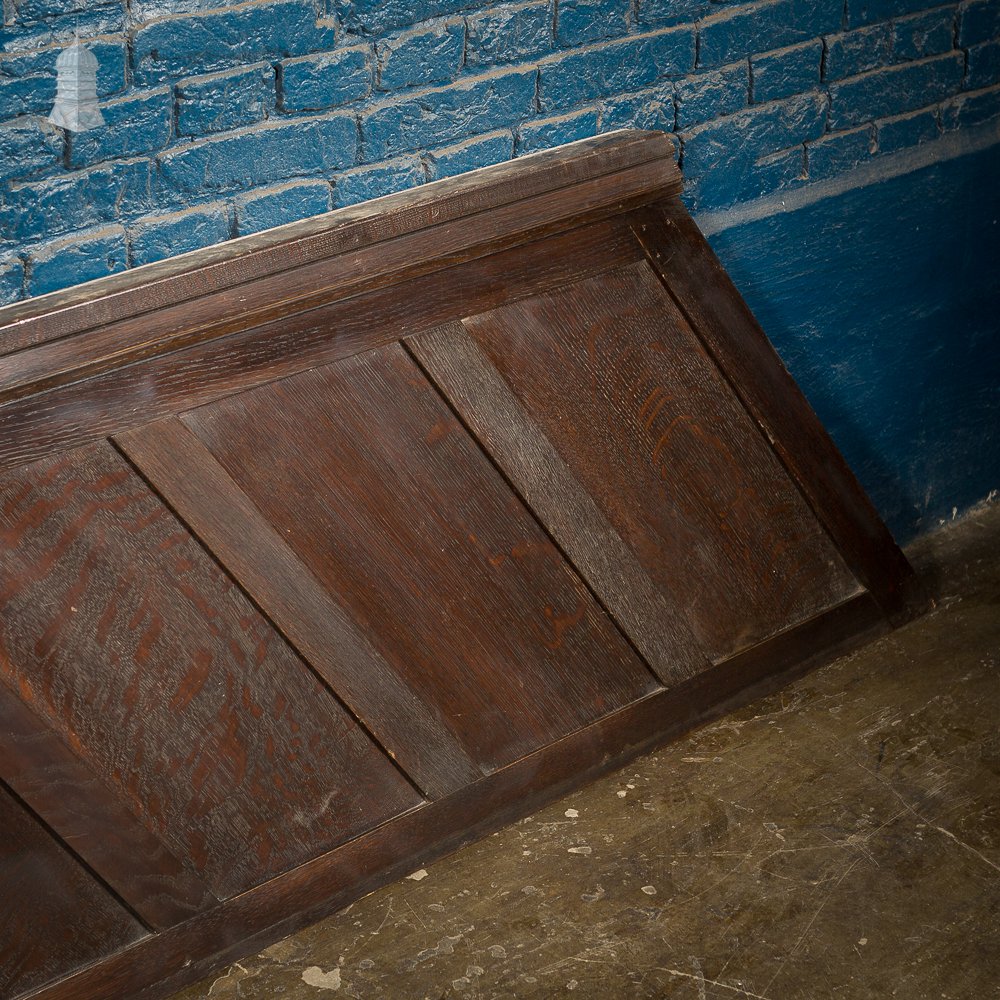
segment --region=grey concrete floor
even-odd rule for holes
[[[909,553],[939,597],[937,610],[906,628],[644,758],[491,837],[443,860],[177,995],[176,1000],[244,998],[547,998],[677,998],[681,1000],[853,1000],[896,997],[912,1000],[987,1000],[1000,994],[1000,509],[994,505],[924,539]]]

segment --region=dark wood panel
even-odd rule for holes
[[[559,223],[577,225],[585,209],[619,212],[623,204],[680,191],[680,175],[674,163],[672,142],[661,133],[633,131],[596,136],[575,144],[571,158],[562,150],[547,150],[492,167],[488,173],[452,177],[445,182],[420,187],[257,234],[105,278],[97,285],[77,286],[0,309],[0,356],[141,314],[156,323],[169,308],[182,302],[193,312],[228,312],[245,308],[246,285],[275,277],[359,248],[383,244],[433,227],[410,259],[429,259],[447,250],[439,235],[443,226],[472,216],[471,244],[479,244],[487,234],[498,237],[497,212],[512,206],[506,229],[511,233]],[[581,186],[590,184],[597,199],[589,204],[580,196]],[[229,289],[238,290],[233,296],[216,295],[212,303],[201,300]]]
[[[111,954],[143,937],[146,930],[81,866],[55,842],[49,834],[4,788],[0,786],[0,969],[0,998],[13,998]]]
[[[588,279],[572,286],[466,319],[464,324],[493,365],[651,577],[675,605],[683,609],[691,630],[715,662],[844,600],[860,589],[782,467],[649,267],[644,262]]]
[[[522,405],[489,360],[460,323],[411,338],[405,344],[449,400],[572,561],[662,681],[671,685],[710,665],[708,659],[686,624],[684,610],[671,601],[656,585]]]
[[[171,929],[96,968],[79,974],[45,995],[45,1000],[94,1000],[136,994],[137,1000],[160,1000],[224,964],[253,952],[431,860],[541,807],[564,793],[701,724],[779,688],[801,674],[888,631],[875,602],[865,593],[687,681],[682,690],[661,690],[606,717],[448,797],[438,800],[177,928]],[[154,986],[150,968],[160,969],[166,980]],[[205,956],[188,965],[193,949]]]
[[[928,607],[928,599],[906,559],[856,479],[700,232],[680,203],[666,200],[654,210],[637,213],[631,225],[667,288],[750,413],[754,416],[853,571],[898,625]]]
[[[378,291],[336,302],[212,342],[0,406],[0,469],[14,467],[174,413],[270,380],[357,353],[466,315],[470,307],[485,310],[604,268],[642,258],[643,252],[626,225],[607,221],[467,263],[460,270],[450,269]]]
[[[391,755],[426,794],[437,797],[481,777],[481,771],[468,757],[433,707],[426,705],[383,659],[366,635],[330,596],[289,546],[193,433],[174,417],[121,435],[115,440],[184,521],[229,570],[313,668],[332,687],[370,731],[377,730]]]
[[[104,443],[0,477],[0,671],[32,709],[107,781],[152,832],[200,873],[217,895],[229,896],[304,861],[420,802],[416,792],[110,445]]]
[[[153,929],[171,926],[218,902],[191,867],[180,860],[130,812],[124,800],[35,713],[0,679],[0,778],[94,871]]]
[[[444,718],[467,753],[489,772],[651,691],[654,679],[610,623],[586,589],[400,346],[394,345],[214,403],[183,418],[332,595],[343,604],[400,676]]]

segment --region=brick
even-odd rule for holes
[[[749,90],[748,66],[746,60],[732,65],[686,78],[676,83],[675,94],[677,113],[677,128],[684,130],[718,117],[737,112],[747,106]]]
[[[357,148],[356,122],[352,115],[339,114],[325,117],[273,122],[211,138],[171,150],[159,157],[161,173],[167,186],[177,192],[194,195],[207,191],[246,190],[261,184],[312,175],[324,175],[355,164]]]
[[[6,118],[21,114],[48,114],[56,96],[56,60],[66,46],[38,50],[0,53],[0,115]],[[98,60],[97,91],[99,97],[106,97],[122,92],[126,85],[126,52],[124,38],[88,40],[87,46]]]
[[[0,75],[0,113],[5,118],[13,118],[26,115],[47,115],[51,109],[56,95],[55,77],[32,76],[15,79],[6,79]]]
[[[602,132],[623,128],[638,128],[673,132],[676,126],[672,83],[666,83],[656,87],[634,93],[615,96],[602,102],[600,119]]]
[[[299,181],[248,193],[235,199],[235,207],[237,228],[240,235],[247,235],[330,211],[332,191],[331,185],[324,181]]]
[[[89,12],[96,8],[113,7],[120,4],[121,0],[17,0],[13,7],[15,21],[19,24],[24,25],[65,15]]]
[[[750,157],[736,157],[727,163],[726,169],[721,169],[697,176],[685,176],[685,200],[693,211],[720,210],[795,186],[806,179],[804,146],[795,146],[757,159]]]
[[[283,62],[280,69],[281,107],[283,111],[316,111],[347,104],[367,98],[373,92],[374,56],[371,46],[354,46],[315,56],[301,57]]]
[[[430,28],[403,33],[378,44],[376,48],[379,68],[378,85],[381,90],[392,90],[450,80],[457,74],[462,64],[465,50],[465,21],[437,22]]]
[[[638,90],[650,86],[665,77],[692,71],[694,63],[695,41],[693,28],[684,27],[664,30],[656,33],[631,37],[623,40],[604,43],[540,63],[540,89],[541,110],[551,112],[564,111],[607,95]]]
[[[830,129],[841,130],[878,118],[899,114],[936,103],[959,89],[964,71],[964,56],[959,52],[924,61],[895,66],[831,85]]]
[[[501,7],[467,19],[466,63],[471,67],[485,67],[502,63],[528,60],[550,50],[553,44],[553,20],[551,6],[547,0],[543,2]]]
[[[101,107],[105,122],[104,127],[70,135],[69,143],[70,165],[75,168],[89,166],[105,160],[135,156],[164,148],[170,142],[172,125],[172,94],[169,88],[161,88],[103,103]]]
[[[430,178],[437,179],[452,176],[485,166],[510,160],[514,154],[514,138],[512,132],[504,130],[478,137],[456,144],[429,151],[425,156]]]
[[[275,72],[269,64],[257,65],[202,77],[187,78],[175,87],[178,135],[192,137],[237,128],[262,121],[275,104]]]
[[[231,238],[232,230],[227,207],[222,202],[209,205],[195,207],[177,212],[143,218],[129,226],[128,233],[132,266],[138,266],[216,244]]]
[[[698,207],[719,207],[787,185],[800,178],[804,162],[804,152],[800,144],[817,139],[825,133],[826,101],[822,95],[810,94],[754,107],[696,128],[682,136],[684,174],[693,183],[689,192]]]
[[[910,147],[939,138],[940,130],[936,111],[930,110],[881,120],[875,123],[878,152],[882,154],[891,153],[903,148]]]
[[[892,44],[892,24],[880,24],[826,37],[826,49],[823,67],[823,80],[833,81],[856,75],[887,64],[890,60]]]
[[[41,180],[13,184],[0,211],[0,231],[6,231],[15,242],[22,242],[37,239],[40,234],[55,235],[92,227],[103,226],[124,216],[142,214],[156,209],[156,196],[153,190],[150,161],[141,159],[122,161]]]
[[[131,0],[129,5],[130,11],[135,20],[142,23],[170,15],[185,13],[199,13],[208,8],[215,9],[234,6],[246,2],[246,0]]]
[[[857,129],[828,135],[806,144],[808,175],[811,180],[825,179],[849,171],[872,156],[875,146],[874,126],[867,125]]]
[[[358,203],[417,186],[425,182],[425,174],[419,159],[415,157],[405,157],[363,168],[338,176],[335,181],[334,196],[337,206],[346,206]]]
[[[942,128],[947,131],[980,125],[1000,117],[1000,87],[995,87],[990,89],[961,95],[946,103],[941,110],[941,120]]]
[[[113,35],[123,35],[127,28],[124,3],[117,3],[106,5],[86,3],[79,14],[50,18],[27,27],[15,24],[6,29],[0,21],[0,50],[7,52],[28,52],[46,49],[54,50],[58,55],[58,48],[74,44],[77,35],[88,42],[100,36]],[[20,5],[7,2],[4,9]]]
[[[479,6],[476,0],[417,0],[413,2],[405,0],[330,0],[331,11],[337,13],[348,32],[370,35],[382,35],[392,30],[413,25],[433,18],[452,15]]]
[[[463,81],[453,86],[420,92],[411,97],[375,107],[361,118],[362,145],[366,162],[376,162],[413,149],[449,143],[468,136],[516,124],[520,119],[534,114],[536,71],[519,69]]]
[[[1000,7],[995,0],[971,0],[971,2],[962,3],[959,8],[958,46],[965,48],[1000,37]]]
[[[64,140],[63,133],[43,119],[35,117],[25,117],[0,125],[0,183],[15,178],[25,178],[34,173],[59,166],[63,158]]]
[[[266,2],[192,15],[175,15],[140,27],[134,38],[135,79],[141,84],[156,83],[188,73],[194,65],[204,73],[271,59],[301,55],[335,47],[335,34],[332,26],[318,22],[313,4],[308,0],[272,0]]]
[[[699,28],[699,67],[710,68],[733,62],[751,54],[794,45],[815,38],[820,35],[839,31],[841,26],[841,11],[839,5],[825,0],[773,0],[727,11],[710,17],[701,22]]]
[[[516,146],[516,155],[523,155],[592,136],[598,133],[598,116],[596,108],[521,125],[518,131]]]
[[[578,45],[606,38],[620,37],[628,31],[629,25],[630,3],[626,0],[560,0],[557,6],[556,39],[560,45]]]
[[[847,0],[847,19],[848,27],[870,24],[904,16],[922,10],[938,6],[942,0]]]
[[[986,88],[1000,82],[1000,40],[976,45],[970,47],[967,54],[967,73],[964,85],[966,89],[972,90]]]
[[[24,278],[24,266],[20,258],[14,255],[0,256],[0,306],[9,304],[18,300],[22,297]]]
[[[895,61],[914,60],[944,53],[952,49],[954,33],[955,7],[946,7],[898,20],[893,24],[893,57]]]
[[[110,226],[100,230],[51,242],[30,251],[29,291],[31,295],[41,295],[124,270],[128,266],[124,230],[119,226]]]
[[[711,0],[638,0],[637,23],[643,27],[670,25],[693,21],[716,9],[716,4]]]
[[[786,98],[819,87],[823,48],[821,40],[817,40],[750,58],[753,103],[759,103]]]

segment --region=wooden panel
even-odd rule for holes
[[[537,809],[574,788],[683,732],[777,689],[795,677],[888,631],[886,624],[870,595],[863,594],[687,681],[682,690],[660,690],[483,779],[461,793],[431,803],[207,913],[144,942],[95,969],[86,970],[46,994],[46,1000],[95,1000],[128,995],[152,981],[151,967],[168,977],[162,985],[141,993],[142,1000],[158,1000],[209,974],[213,969],[259,949],[446,852]],[[204,957],[189,965],[193,951]]]
[[[0,671],[38,715],[115,788],[145,825],[198,871],[219,896],[239,892],[329,848],[420,802],[414,790],[116,452],[105,443],[0,478]]]
[[[183,418],[328,590],[347,609],[405,681],[442,715],[463,747],[487,771],[500,767],[652,690],[653,679],[583,586],[400,346],[395,345],[215,403]]]
[[[653,210],[637,213],[632,226],[663,282],[747,408],[753,414],[839,548],[845,560],[895,623],[902,623],[928,607],[928,597],[871,502],[804,397],[692,219],[679,203],[667,202]]]
[[[125,801],[80,758],[41,717],[33,712],[0,680],[0,778],[93,870],[153,929],[173,925],[218,902],[201,878],[174,854],[131,813]]]
[[[622,538],[629,544],[643,568],[676,606],[683,607],[692,632],[716,662],[845,599],[860,589],[768,446],[649,267],[639,263],[580,282],[572,286],[464,320],[466,326],[487,357]]]
[[[0,998],[13,998],[112,953],[144,936],[144,928],[93,877],[56,843],[43,827],[0,785],[0,971]]]
[[[124,434],[115,441],[211,551],[216,554],[310,664],[370,729],[378,730],[392,756],[426,794],[437,796],[454,790],[481,776],[481,772],[463,751],[438,713],[423,703],[377,652],[367,635],[359,629],[223,469],[201,441],[177,419],[172,418]]]
[[[710,665],[705,654],[686,624],[684,612],[655,585],[634,555],[475,342],[459,323],[409,339],[405,344],[439,388],[451,400],[480,441],[498,461],[508,477],[604,603],[663,683],[673,684]]]
[[[642,258],[644,253],[627,227],[616,220],[584,227],[513,250],[474,260],[462,266],[460,280],[452,269],[343,301],[336,300],[320,307],[159,358],[118,368],[108,373],[0,406],[0,469],[14,467],[87,442],[313,366],[334,361],[466,315],[471,303],[478,309],[488,309],[598,270]]]

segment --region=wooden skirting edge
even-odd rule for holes
[[[145,939],[107,959],[60,982],[27,995],[42,1000],[96,1000],[111,997],[158,1000],[217,969],[339,909],[358,898],[424,864],[521,817],[648,750],[777,689],[818,666],[860,646],[889,630],[874,599],[862,593],[825,613],[782,632],[674,688],[660,690],[451,795],[412,810],[357,839],[156,936]],[[203,950],[208,941],[214,942],[210,954]]]

